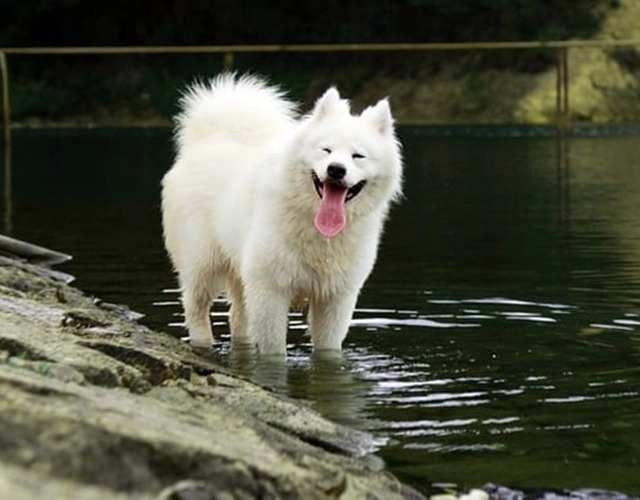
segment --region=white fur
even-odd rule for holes
[[[183,112],[177,117],[177,159],[163,181],[162,203],[165,244],[179,277],[186,320],[192,345],[209,346],[213,340],[209,312],[212,301],[225,290],[231,302],[230,321],[233,343],[256,343],[261,354],[283,354],[286,348],[287,314],[290,306],[308,299],[310,331],[315,349],[341,349],[360,289],[373,268],[384,221],[391,202],[400,195],[402,164],[388,102],[384,99],[357,116],[351,115],[348,101],[342,99],[333,87],[318,100],[311,114],[297,119],[293,104],[284,99],[280,91],[257,78],[225,74],[206,85],[193,85],[182,100]],[[320,203],[311,176],[312,169],[322,182],[327,178],[327,166],[334,161],[346,166],[345,181],[349,187],[365,179],[367,183],[358,195],[346,203],[346,227],[340,234],[328,240],[314,227],[314,217]],[[355,152],[365,158],[353,158]]]

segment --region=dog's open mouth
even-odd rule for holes
[[[330,179],[322,183],[314,171],[312,173],[313,184],[320,199],[320,203],[314,221],[315,226],[322,235],[327,238],[331,238],[338,235],[346,227],[346,217],[345,204],[359,194],[365,185],[367,181],[362,181],[348,188],[342,180]]]
[[[322,200],[323,196],[323,193],[325,189],[325,184],[330,184],[335,189],[344,189],[344,184],[340,181],[328,181],[324,183],[319,179],[316,173],[312,171],[312,178],[315,189],[318,195]],[[345,198],[345,202],[350,200],[357,196],[361,191],[366,184],[366,180],[362,180],[348,189]]]

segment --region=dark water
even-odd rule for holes
[[[379,453],[398,477],[427,492],[433,485],[477,486],[490,481],[520,487],[568,488],[597,487],[640,495],[640,136],[633,131],[602,135],[591,132],[561,142],[528,129],[419,129],[403,130],[407,166],[406,201],[394,210],[376,269],[364,290],[342,360],[312,359],[301,316],[292,316],[290,356],[286,366],[271,367],[224,352],[218,357],[236,369],[293,396],[310,400],[317,409],[331,418],[374,432],[384,444]],[[17,132],[14,145],[14,236],[73,254],[75,259],[61,269],[76,275],[78,286],[109,301],[123,302],[144,313],[149,325],[182,335],[175,286],[161,244],[158,210],[159,179],[172,161],[168,132],[84,132]],[[227,333],[224,310],[219,307],[213,318],[222,333]]]

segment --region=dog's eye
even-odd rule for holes
[[[363,154],[359,153],[353,153],[352,156],[353,159],[363,159],[366,157]]]
[[[333,151],[329,148],[325,148],[327,147],[323,148],[322,147],[322,151],[328,154],[331,154],[332,152]]]

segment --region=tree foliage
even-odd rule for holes
[[[223,44],[255,44],[403,42],[560,39],[585,36],[597,29],[604,0],[329,0],[309,2],[297,0],[89,0],[0,0],[0,46],[144,45]]]
[[[41,46],[115,46],[357,43],[388,42],[436,42],[542,40],[586,37],[597,29],[601,13],[612,0],[174,0],[0,0],[0,47]],[[108,116],[115,110],[125,110],[138,117],[160,113],[166,116],[174,115],[178,89],[195,79],[208,77],[223,68],[220,56],[156,56],[151,57],[125,56],[69,56],[61,57],[21,56],[10,59],[13,117],[20,119],[32,117],[55,118],[73,115]],[[504,67],[530,72],[545,69],[556,55],[548,51],[512,51],[500,50],[471,55],[465,53],[395,54],[334,53],[330,54],[287,54],[286,59],[269,54],[238,54],[234,64],[238,70],[249,70],[273,76],[303,102],[316,75],[325,74],[350,93],[362,82],[381,72],[419,77],[426,70],[436,72],[444,60],[467,57],[463,66],[470,73],[468,90],[481,102],[483,95],[472,73],[487,67]]]

